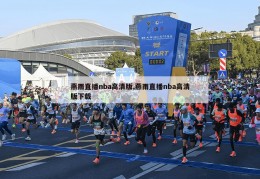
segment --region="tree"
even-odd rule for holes
[[[127,63],[127,64],[130,68],[134,68],[136,73],[143,75],[143,71],[142,62],[141,56],[140,49],[137,49],[134,56],[133,55],[129,55],[124,52],[119,51],[112,53],[110,57],[105,61],[105,66],[109,69],[114,70],[117,68],[122,68],[125,63]]]

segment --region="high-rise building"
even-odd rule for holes
[[[258,8],[258,13],[255,17],[255,19],[253,23],[248,24],[248,27],[245,32],[248,33],[246,34],[252,36],[254,40],[259,41],[260,41],[260,5]]]
[[[258,8],[258,13],[255,17],[255,18],[254,22],[249,24],[247,30],[254,30],[255,25],[256,26],[260,26],[260,5]]]
[[[155,16],[167,16],[177,19],[178,17],[176,13],[172,12],[163,12],[161,13],[148,14],[142,15],[134,15],[133,18],[133,24],[129,25],[129,35],[134,37],[138,38],[137,24],[143,19],[148,17]]]

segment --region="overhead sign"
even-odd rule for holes
[[[16,92],[18,94],[22,93],[21,92],[21,64],[18,60],[14,59],[0,58],[0,98],[4,99],[2,98],[6,95],[5,94],[9,96],[12,92]]]
[[[218,79],[227,79],[228,75],[227,77],[227,71],[218,71]]]
[[[219,56],[219,52],[223,49],[225,49],[227,51],[226,56],[227,57],[220,57],[223,58],[232,58],[232,43],[224,43],[220,44],[210,44],[209,49],[209,58],[220,58]]]
[[[226,49],[222,49],[218,52],[219,58],[226,58],[227,56],[227,50]]]

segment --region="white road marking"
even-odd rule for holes
[[[61,155],[55,156],[60,158],[64,157],[68,157],[74,155],[76,155],[76,153],[66,153]]]
[[[25,165],[14,168],[7,170],[5,171],[19,171],[30,168],[36,166],[40,165],[46,162],[35,162],[37,163],[32,163]]]

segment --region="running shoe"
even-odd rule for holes
[[[119,137],[117,137],[117,142],[120,142],[121,140],[121,138]]]
[[[52,130],[51,134],[55,134],[56,132],[56,130]]]
[[[130,143],[130,141],[127,141],[123,144],[125,145],[129,145]]]
[[[230,157],[235,157],[236,156],[236,152],[234,151],[232,151],[230,155]]]
[[[157,145],[158,144],[154,143],[153,142],[152,147],[156,147]]]
[[[136,143],[142,145],[144,143],[140,140]]]
[[[197,134],[195,134],[196,137],[199,141],[201,138],[201,134],[200,136],[197,132]]]
[[[246,132],[247,131],[243,130],[242,135],[242,137],[245,137],[246,136]]]
[[[100,163],[100,159],[99,158],[95,158],[93,161],[94,164],[99,164]]]
[[[46,128],[50,127],[50,126],[49,122],[45,127]]]
[[[6,136],[7,137],[5,133],[3,136],[2,134],[2,141],[6,140]]]
[[[116,141],[117,143],[117,139],[116,139],[112,137],[111,136],[110,140],[115,143]]]
[[[217,147],[216,152],[220,153],[218,152],[220,152],[220,147]]]
[[[148,150],[145,148],[143,153],[146,154],[148,153]]]
[[[157,139],[160,140],[162,139],[161,135],[159,135]]]
[[[15,140],[15,134],[12,134],[11,136],[12,140]]]
[[[200,141],[199,147],[202,148],[203,147],[203,143],[201,142]]]
[[[75,141],[76,144],[80,142],[79,141],[77,138]]]
[[[31,141],[31,138],[29,136],[24,139],[27,141]]]
[[[12,128],[16,128],[16,124],[14,124],[13,123]]]
[[[184,156],[181,163],[184,164],[189,161],[187,159],[186,157],[185,157]]]
[[[177,144],[177,140],[175,138],[172,143],[175,144]]]
[[[46,127],[44,125],[44,121],[41,121],[40,124],[42,128]]]
[[[23,132],[26,132],[26,129],[24,128],[23,127],[21,131]]]

